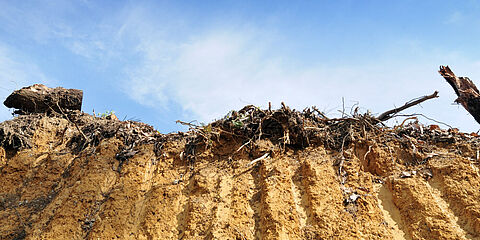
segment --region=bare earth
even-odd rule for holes
[[[246,143],[234,137],[219,138],[206,146],[197,146],[194,161],[186,157],[189,134],[165,136],[160,151],[158,145],[148,141],[134,146],[135,154],[123,161],[118,160],[118,153],[125,149],[127,139],[117,135],[100,138],[96,144],[83,149],[74,150],[72,144],[81,139],[76,125],[64,118],[36,116],[29,124],[33,132],[29,136],[30,146],[13,150],[5,144],[0,150],[0,239],[480,239],[480,184],[478,147],[475,136],[463,134],[461,140],[423,144],[418,138],[410,137],[380,142],[372,138],[356,139],[343,152],[330,149],[321,144],[296,149],[282,146],[269,139],[257,140],[254,147],[241,147]],[[248,164],[267,153],[263,160]],[[119,120],[102,120],[111,124]],[[145,134],[139,130],[133,134]],[[134,125],[124,129],[134,129]]]

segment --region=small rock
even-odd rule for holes
[[[403,178],[410,178],[417,174],[417,171],[413,170],[411,171],[405,171],[401,173],[400,177]]]
[[[354,193],[351,194],[348,198],[344,200],[344,204],[347,205],[353,203],[355,203],[361,195],[358,194],[354,192]]]

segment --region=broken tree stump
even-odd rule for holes
[[[439,72],[452,87],[458,97],[455,101],[463,106],[474,118],[480,124],[480,92],[472,81],[467,77],[457,77],[453,72],[448,66],[440,66]]]
[[[8,96],[4,102],[4,105],[8,107],[18,109],[13,112],[19,114],[42,113],[51,113],[52,111],[60,113],[66,110],[81,110],[83,95],[83,91],[76,89],[66,89],[61,87],[53,88],[46,87],[45,85],[40,84],[36,84],[31,86],[16,90],[12,94]]]

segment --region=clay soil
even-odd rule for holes
[[[406,125],[395,129],[381,129],[369,135],[372,129],[360,130],[359,137],[349,137],[349,141],[338,147],[333,143],[288,144],[287,137],[294,138],[292,128],[283,128],[282,139],[275,139],[275,133],[265,128],[264,135],[250,135],[246,138],[237,136],[238,132],[228,132],[225,127],[218,135],[213,134],[219,123],[196,129],[186,133],[163,135],[140,123],[84,115],[77,117],[31,115],[23,116],[1,123],[0,172],[0,239],[312,239],[480,239],[480,197],[479,148],[477,136],[439,129],[435,126]],[[380,130],[391,137],[381,138]],[[109,127],[116,127],[115,132],[109,132]]]

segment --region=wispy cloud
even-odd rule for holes
[[[466,131],[475,130],[477,126],[461,108],[450,107],[455,98],[448,84],[444,84],[436,72],[438,65],[448,63],[461,66],[470,74],[475,75],[476,67],[455,53],[438,53],[428,50],[421,51],[417,45],[412,48],[411,44],[397,45],[398,50],[391,52],[387,51],[393,57],[374,61],[368,61],[354,65],[333,65],[326,63],[310,63],[294,61],[277,50],[279,43],[269,35],[251,28],[235,28],[235,30],[215,29],[190,37],[187,41],[171,43],[166,39],[154,40],[150,38],[141,39],[138,50],[143,59],[138,65],[128,69],[128,77],[124,82],[125,92],[140,104],[168,107],[170,103],[179,104],[191,117],[201,121],[207,121],[221,117],[231,109],[237,109],[247,104],[265,106],[270,102],[277,106],[283,101],[298,109],[313,105],[317,105],[334,114],[342,107],[342,97],[346,98],[347,108],[357,103],[378,113],[400,105],[413,98],[440,90],[442,98],[423,104],[424,109],[414,108],[409,112],[420,112],[455,126],[460,126]],[[405,56],[408,51],[416,52],[415,57],[409,58]],[[401,59],[394,59],[397,55],[401,55]]]
[[[454,11],[449,15],[445,21],[445,23],[450,24],[454,24],[459,23],[465,20],[466,17],[461,13],[463,12],[458,11]]]
[[[99,57],[105,49],[103,40],[99,42],[98,38],[104,37],[100,32],[105,31],[105,34],[109,34],[108,29],[101,29],[99,22],[94,20],[96,12],[93,10],[99,7],[87,1],[79,2],[60,1],[55,0],[47,2],[41,2],[33,1],[28,4],[11,4],[0,2],[0,8],[4,9],[0,13],[0,19],[2,22],[0,29],[8,33],[16,40],[24,40],[34,44],[45,45],[53,42],[59,49],[63,47],[70,50],[73,53],[88,58]],[[89,17],[85,18],[83,11],[90,12]],[[77,17],[82,17],[82,21],[78,21]]]
[[[321,105],[338,106],[343,96],[369,103],[376,101],[374,96],[383,88],[380,92],[386,94],[396,92],[399,86],[406,83],[416,81],[410,77],[408,72],[399,72],[392,67],[364,65],[338,67],[325,64],[296,62],[277,53],[275,45],[274,40],[252,29],[236,29],[234,30],[213,30],[172,46],[161,42],[143,41],[139,48],[144,57],[143,61],[136,67],[129,71],[129,78],[125,80],[126,92],[139,103],[151,105],[168,105],[169,101],[176,101],[187,111],[193,113],[201,120],[206,121],[220,117],[229,110],[241,107],[246,104],[266,105],[269,101],[275,104],[284,101],[295,107],[302,108],[314,104]],[[402,82],[390,81],[392,72],[396,74],[395,79],[404,78]]]
[[[122,88],[127,95],[140,104],[167,109],[170,105],[181,106],[189,118],[207,121],[220,117],[230,110],[249,104],[264,106],[270,102],[276,105],[283,101],[296,108],[301,108],[312,105],[324,106],[327,110],[340,107],[342,97],[347,97],[366,106],[377,106],[383,104],[378,102],[378,95],[394,96],[396,91],[404,84],[414,84],[418,80],[410,75],[412,71],[426,73],[432,69],[418,71],[419,66],[409,65],[405,69],[399,70],[391,63],[360,63],[356,65],[334,65],[327,63],[306,62],[290,57],[282,51],[286,38],[278,35],[275,30],[245,23],[216,23],[196,29],[194,21],[186,19],[177,19],[167,15],[161,19],[152,15],[148,8],[141,4],[126,7],[115,15],[110,15],[86,31],[76,28],[65,19],[57,16],[54,25],[43,24],[42,21],[29,20],[24,24],[40,31],[39,36],[52,35],[73,53],[99,63],[120,61],[126,58]],[[404,89],[409,93],[416,94],[415,89]],[[63,9],[71,9],[67,4]],[[392,99],[390,104],[398,101]]]
[[[21,9],[8,6],[8,11],[0,12],[0,20],[4,21],[3,28],[12,30],[18,27],[18,16],[27,16],[20,25],[32,33],[36,41],[55,41],[72,53],[85,58],[99,66],[111,64],[115,80],[124,79],[116,86],[136,102],[160,111],[179,106],[188,120],[209,121],[246,104],[265,106],[271,101],[276,107],[283,101],[297,110],[314,104],[334,115],[342,106],[342,96],[347,108],[356,103],[377,113],[402,104],[409,99],[440,90],[440,98],[424,104],[424,109],[414,108],[429,116],[472,131],[476,126],[463,109],[449,105],[456,97],[436,72],[439,64],[451,64],[460,75],[465,74],[480,80],[480,74],[476,59],[467,59],[453,49],[431,47],[420,38],[400,37],[381,46],[371,56],[365,51],[357,51],[349,55],[349,49],[338,50],[345,56],[352,56],[359,60],[339,59],[331,62],[327,60],[336,58],[336,50],[332,40],[322,42],[322,38],[315,39],[320,48],[309,45],[320,56],[317,61],[310,53],[309,62],[301,57],[309,54],[298,52],[291,43],[297,40],[273,25],[265,26],[258,22],[252,23],[225,18],[198,23],[187,14],[171,13],[170,9],[157,6],[155,13],[144,3],[129,4],[114,13],[99,17],[94,21],[82,25],[68,20],[68,14],[75,14],[75,8],[66,3],[61,8],[64,16],[51,16],[46,20],[40,15],[57,6],[45,6],[40,12],[30,9],[28,14]],[[41,71],[33,65],[21,64],[20,60],[11,58],[16,54],[0,52],[0,69],[29,69],[24,77],[19,73],[8,73],[9,76],[17,75],[17,82],[27,79],[40,79]],[[461,14],[453,12],[449,22],[461,21]],[[344,37],[355,37],[354,35],[336,36],[340,41],[348,41]],[[91,3],[81,7],[95,9]],[[351,39],[353,46],[363,47]]]
[[[84,40],[78,41],[80,40],[74,40],[67,43],[67,47],[75,54],[82,56],[89,59],[96,58],[103,55],[105,50],[104,42],[100,41]]]

